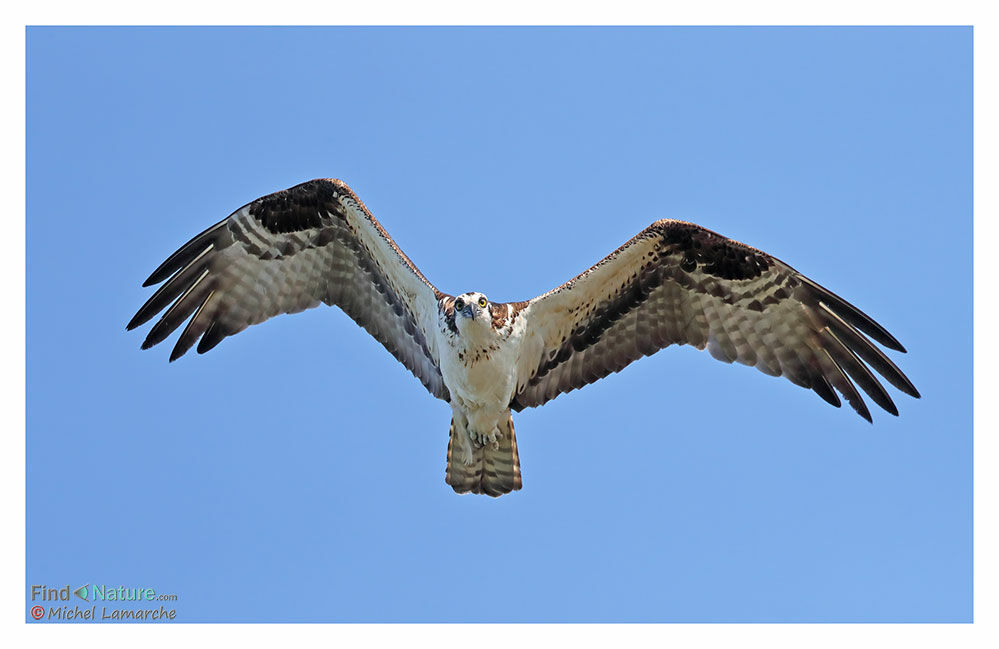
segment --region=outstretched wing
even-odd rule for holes
[[[339,306],[401,362],[437,397],[449,400],[430,332],[436,321],[438,292],[399,248],[346,184],[338,180],[318,179],[265,196],[246,205],[188,242],[156,269],[143,285],[148,286],[166,281],[126,325],[130,331],[167,309],[142,343],[143,350],[161,342],[190,317],[170,356],[171,362],[185,353],[197,342],[199,354],[212,349],[226,337],[278,314],[299,312],[323,304]]]
[[[618,371],[636,359],[677,343],[708,349],[713,357],[729,363],[736,361],[810,389],[832,405],[840,407],[839,391],[864,419],[872,419],[855,383],[880,407],[897,416],[897,409],[871,368],[903,392],[918,398],[919,394],[907,377],[866,336],[893,350],[906,351],[896,339],[864,313],[784,263],[760,251],[690,223],[663,219],[653,224],[593,267],[552,291],[524,304],[522,313],[529,332],[518,366],[518,387],[510,407],[517,410],[538,405]]]

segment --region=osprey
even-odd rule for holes
[[[208,352],[225,338],[276,315],[301,311],[323,304],[339,306],[420,380],[432,395],[449,403],[452,409],[445,481],[457,492],[498,496],[521,488],[522,480],[511,412],[533,407],[619,371],[636,359],[674,344],[692,345],[727,363],[737,361],[812,390],[833,406],[840,407],[839,391],[859,415],[873,421],[857,385],[880,407],[896,416],[897,408],[871,368],[905,394],[920,397],[912,383],[870,339],[892,350],[906,351],[892,335],[857,308],[770,255],[696,225],[678,220],[658,220],[591,268],[548,293],[527,301],[499,303],[476,291],[450,296],[433,286],[344,182],[332,179],[318,179],[255,200],[190,240],[158,267],[142,286],[164,283],[126,325],[130,331],[167,309],[142,342],[143,350],[161,342],[188,319],[170,356],[172,362],[196,344],[198,353]]]

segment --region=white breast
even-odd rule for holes
[[[517,363],[524,330],[523,322],[516,322],[506,336],[501,336],[487,324],[465,319],[459,326],[460,334],[455,336],[444,326],[438,327],[438,345],[441,372],[453,400],[467,410],[485,409],[502,412],[507,410],[516,388],[517,378]]]

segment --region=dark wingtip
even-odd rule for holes
[[[841,408],[841,401],[828,381],[824,377],[818,376],[815,380],[811,389],[827,403],[837,408]]]
[[[175,260],[177,256],[183,248],[175,253],[166,261],[154,270],[148,278],[142,284],[143,287],[149,287],[161,283],[171,275],[184,265],[178,266]],[[190,243],[185,245],[190,245]]]
[[[906,376],[902,375],[901,379],[904,379],[904,383],[897,386],[900,390],[912,397],[917,398],[921,398],[921,395],[912,383]]]
[[[197,346],[197,354],[204,354],[212,349],[228,336],[228,334],[224,327],[221,326],[218,321],[213,321],[201,338]]]
[[[861,402],[863,407],[859,408],[855,407],[855,409],[861,417],[868,421],[869,423],[873,424],[873,419],[871,414],[869,410],[863,402]]]
[[[905,347],[893,336],[881,327],[881,330],[885,336],[880,342],[887,348],[903,353],[907,353]]]
[[[809,278],[799,275],[799,279],[812,291],[814,297],[820,301],[826,303],[842,318],[856,327],[887,348],[905,353],[905,349],[897,339],[881,325],[854,305]]]

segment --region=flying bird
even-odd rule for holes
[[[169,357],[173,362],[197,343],[198,354],[211,350],[225,338],[279,314],[298,312],[324,304],[337,306],[374,337],[434,395],[452,408],[445,481],[457,492],[499,496],[523,487],[511,412],[537,406],[616,372],[638,359],[674,344],[706,349],[716,359],[753,366],[770,376],[783,376],[839,408],[841,394],[861,417],[873,421],[857,386],[882,408],[895,416],[898,410],[872,369],[905,394],[920,397],[914,385],[870,339],[894,351],[906,351],[892,335],[857,308],[774,257],[692,223],[659,219],[586,271],[543,295],[521,302],[494,302],[479,291],[450,295],[436,288],[393,240],[353,191],[342,180],[317,179],[254,200],[190,240],[158,267],[142,286],[164,283],[126,325],[131,331],[166,309],[142,343],[143,350],[160,343],[187,321]]]

